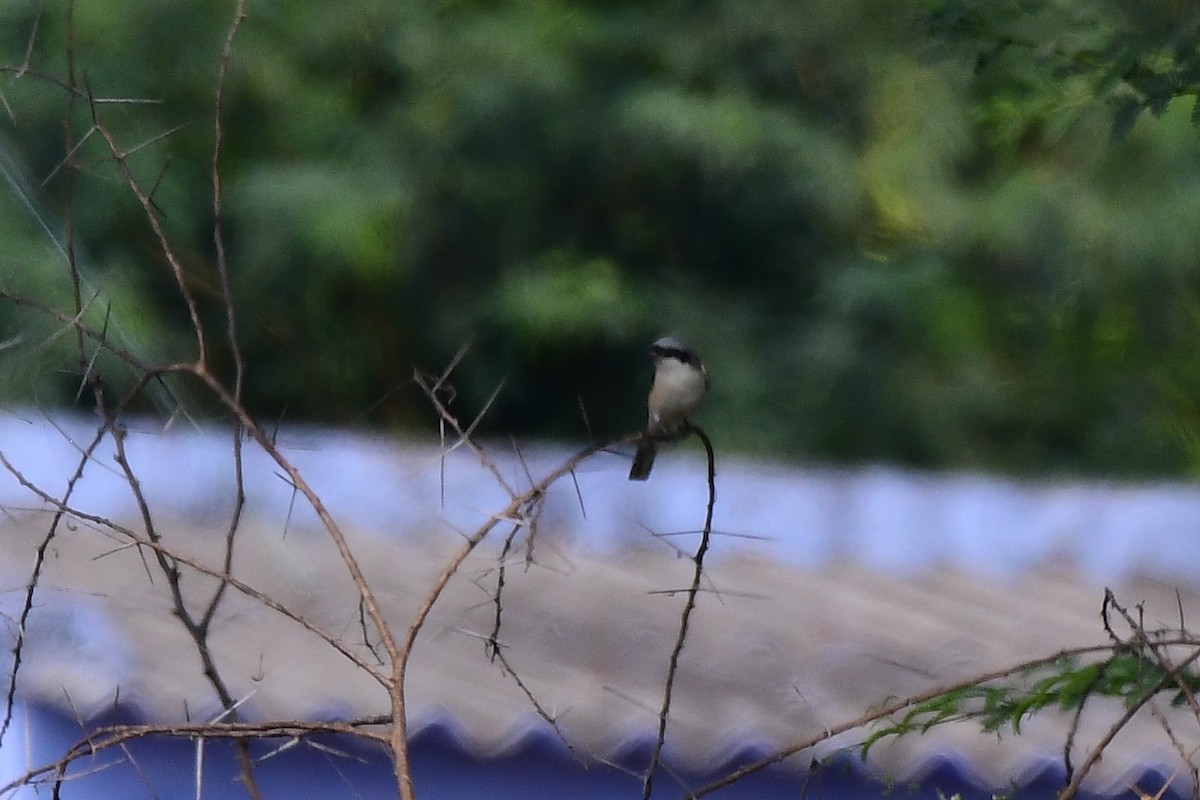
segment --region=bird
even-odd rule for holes
[[[629,475],[629,480],[643,481],[648,479],[657,453],[658,441],[681,436],[711,385],[707,370],[694,351],[682,341],[670,336],[663,336],[652,344],[648,355],[655,369],[653,382],[648,397],[648,421],[646,431],[638,446]]]

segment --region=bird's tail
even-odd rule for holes
[[[657,452],[657,446],[655,442],[650,440],[644,440],[638,446],[629,475],[629,480],[643,481],[648,479],[652,469]]]

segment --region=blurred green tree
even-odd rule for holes
[[[350,424],[425,425],[429,412],[406,384],[413,365],[437,370],[469,339],[474,351],[454,376],[465,414],[509,378],[485,425],[509,433],[576,438],[586,435],[579,402],[599,433],[633,429],[642,421],[646,343],[663,331],[689,338],[710,364],[716,387],[702,418],[722,447],[799,458],[1028,471],[1185,474],[1200,467],[1193,441],[1200,371],[1193,345],[1199,295],[1200,165],[1193,119],[1194,12],[1189,4],[1158,2],[1148,16],[1127,13],[1117,0],[993,2],[715,0],[679,3],[356,1],[348,7],[298,0],[285,6],[253,3],[235,48],[224,116],[228,238],[249,369],[246,399],[263,414]],[[95,136],[73,153],[80,169],[60,169],[67,150],[91,128],[86,106],[62,92],[69,23],[62,8],[29,3],[0,9],[0,63],[5,63],[2,212],[13,232],[0,239],[0,259],[9,287],[63,308],[62,247],[67,216],[97,298],[92,309],[150,358],[187,358],[186,318],[136,205],[121,188]],[[76,7],[71,38],[77,81],[100,96],[154,99],[154,104],[102,104],[101,114],[127,147],[154,140],[130,159],[162,210],[209,317],[219,319],[208,180],[215,67],[230,4],[125,0],[116,8]],[[8,401],[73,403],[80,366],[56,360],[52,323],[23,308],[0,306],[0,359]]]

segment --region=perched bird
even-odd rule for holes
[[[681,435],[689,417],[694,414],[710,387],[710,380],[706,369],[694,351],[680,340],[667,336],[656,340],[650,348],[650,359],[655,368],[654,380],[648,398],[648,421],[646,434],[639,444],[629,475],[629,480],[645,480],[649,477],[657,452],[658,441]]]

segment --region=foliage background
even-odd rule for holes
[[[463,409],[476,409],[508,378],[485,427],[517,435],[586,438],[580,402],[596,435],[634,430],[643,418],[646,343],[664,331],[688,338],[710,364],[715,388],[702,420],[722,450],[837,462],[868,460],[935,468],[1189,476],[1200,470],[1196,438],[1200,374],[1200,135],[1195,126],[1197,9],[1186,0],[1158,0],[1132,11],[1120,1],[698,0],[652,3],[551,0],[354,0],[348,4],[251,2],[230,63],[222,166],[229,251],[249,368],[246,401],[264,417],[429,430],[428,407],[407,382],[414,366],[438,370],[469,339],[474,349],[455,375]],[[234,5],[226,0],[12,1],[0,2],[0,175],[0,279],[9,290],[68,311],[70,286],[62,252],[72,241],[87,272],[92,321],[150,360],[190,359],[189,324],[141,213],[93,137],[74,152],[82,170],[61,169],[65,154],[91,127],[88,109],[54,84],[69,72],[99,96],[157,101],[99,106],[128,149],[148,141],[129,162],[154,195],[214,325],[219,319],[209,176],[216,63]],[[58,323],[24,306],[0,304],[0,400],[49,406],[79,404],[80,371]],[[121,365],[100,361],[107,380],[121,382]]]

